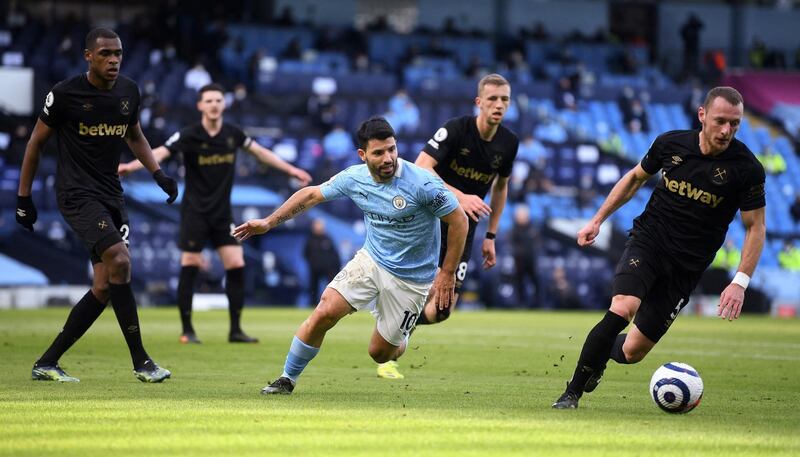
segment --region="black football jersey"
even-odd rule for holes
[[[663,171],[643,213],[635,219],[631,233],[635,238],[652,243],[660,247],[681,266],[691,271],[702,271],[711,263],[717,251],[724,242],[728,228],[738,210],[747,211],[765,207],[765,170],[746,145],[734,138],[727,150],[715,156],[703,156],[699,146],[699,131],[672,131],[660,135],[653,143],[640,165],[650,175]]]
[[[100,89],[92,85],[84,73],[56,84],[48,93],[39,118],[56,132],[58,154],[57,163],[56,188],[58,196],[68,194],[73,196],[82,194],[92,196],[122,198],[122,189],[117,172],[121,152],[127,148],[124,138],[129,128],[137,124],[140,99],[139,89],[135,82],[121,74],[111,90]]]
[[[492,140],[488,142],[482,139],[478,130],[475,116],[464,116],[447,121],[434,135],[422,150],[439,162],[433,169],[448,184],[465,193],[485,197],[496,175],[504,177],[510,176],[519,143],[517,136],[501,124]]]
[[[238,127],[224,122],[217,135],[210,136],[200,122],[183,128],[168,139],[165,145],[172,153],[182,153],[185,170],[185,189],[182,201],[183,208],[208,215],[211,218],[225,218],[230,216],[230,199],[235,172],[236,151],[241,147],[248,147],[252,140]]]

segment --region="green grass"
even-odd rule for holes
[[[62,360],[62,367],[82,380],[77,385],[30,381],[30,367],[54,336],[66,317],[66,310],[0,311],[0,455],[223,455],[390,455],[469,456],[502,455],[662,455],[679,456],[800,455],[800,321],[745,316],[737,323],[683,316],[643,363],[630,366],[611,364],[598,391],[585,396],[578,411],[557,411],[549,408],[571,374],[584,337],[601,315],[597,313],[495,312],[457,313],[447,324],[419,329],[401,365],[406,380],[379,380],[366,350],[374,320],[364,312],[346,318],[330,333],[320,354],[308,367],[292,396],[263,397],[259,389],[280,373],[292,334],[309,310],[246,310],[245,329],[263,340],[259,345],[226,344],[227,322],[226,312],[196,313],[196,327],[203,346],[179,346],[177,312],[172,309],[145,310],[140,313],[146,347],[156,361],[173,371],[173,378],[160,385],[144,385],[132,377],[129,356],[110,309]],[[648,397],[649,377],[661,362],[683,361],[699,369],[707,388],[701,405],[687,416],[662,413]]]

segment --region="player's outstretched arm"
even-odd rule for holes
[[[304,212],[325,200],[319,186],[310,186],[295,192],[292,196],[270,215],[262,219],[252,219],[240,225],[234,229],[233,235],[237,240],[242,241],[247,239],[255,235],[261,235],[276,227],[282,223]]]
[[[642,167],[641,164],[637,164],[634,168],[627,172],[615,185],[595,215],[577,234],[577,241],[578,245],[583,247],[592,245],[599,232],[601,224],[619,208],[629,201],[642,186],[652,175],[648,174]]]
[[[745,238],[742,251],[742,257],[736,275],[731,283],[722,292],[718,309],[718,315],[731,321],[738,318],[741,312],[745,291],[750,279],[754,272],[762,251],[766,235],[765,216],[765,207],[753,210],[741,212],[742,221],[745,228]]]
[[[177,182],[172,178],[166,175],[160,168],[154,156],[149,144],[142,131],[138,122],[127,130],[126,141],[132,152],[147,170],[151,172],[154,179],[159,186],[168,196],[166,202],[170,204],[175,201],[178,195],[178,189]]]
[[[124,176],[144,168],[144,166],[140,160],[137,159],[126,163],[120,163],[118,167],[118,176]],[[153,156],[157,163],[160,163],[171,155],[170,149],[162,145],[152,150]]]
[[[440,269],[435,278],[430,292],[434,297],[438,309],[445,309],[455,302],[454,290],[455,284],[455,274],[458,263],[462,255],[468,230],[468,220],[465,213],[460,206],[446,215],[440,218],[442,222],[448,224],[447,243],[447,249],[444,260]]]
[[[246,150],[255,156],[261,162],[279,170],[292,177],[298,180],[302,186],[307,186],[312,180],[311,176],[304,170],[294,166],[280,158],[272,151],[260,145],[252,140]]]
[[[460,205],[468,216],[477,223],[481,217],[488,216],[492,213],[492,208],[484,202],[481,198],[476,195],[466,194],[445,182],[445,186],[456,195]],[[421,150],[414,164],[427,170],[436,176],[438,175],[433,168],[439,163],[437,160],[425,152]]]
[[[489,217],[487,231],[496,234],[499,226],[499,222],[505,206],[507,198],[508,183],[509,177],[496,176],[491,189],[490,203],[491,213]],[[485,238],[482,244],[482,256],[484,260],[483,265],[483,269],[489,269],[496,265],[496,260],[495,239]]]
[[[27,143],[21,168],[18,189],[18,193],[16,213],[16,221],[29,231],[33,232],[33,225],[39,217],[31,196],[32,183],[38,168],[42,148],[53,134],[54,130],[42,121],[37,120],[28,143]]]

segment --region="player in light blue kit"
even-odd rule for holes
[[[367,351],[378,364],[395,360],[403,354],[410,334],[431,290],[439,307],[446,308],[454,301],[455,270],[463,250],[468,225],[466,216],[453,193],[447,189],[439,178],[418,166],[398,158],[394,129],[382,118],[373,118],[362,123],[357,133],[360,159],[366,164],[349,167],[320,186],[307,187],[298,191],[268,217],[248,221],[235,229],[234,236],[240,240],[264,233],[297,215],[326,200],[347,197],[363,210],[366,227],[366,241],[364,246],[325,289],[313,314],[300,325],[290,346],[282,375],[262,390],[262,394],[291,394],[303,369],[318,353],[326,333],[344,316],[367,307],[375,299],[374,315],[377,322]],[[437,274],[437,255],[440,243],[439,219],[448,224],[448,249],[441,270]]]

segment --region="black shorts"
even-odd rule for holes
[[[60,211],[66,222],[79,237],[90,254],[91,262],[95,264],[102,262],[102,253],[110,247],[122,241],[127,246],[129,242],[130,227],[127,212],[123,201],[119,200],[84,197],[59,196],[57,200]]]
[[[692,292],[701,278],[703,272],[687,270],[678,265],[659,249],[637,241],[632,238],[627,241],[625,250],[616,268],[612,295],[629,295],[639,297],[642,301],[633,322],[645,336],[654,342],[658,342],[687,303]]]
[[[461,288],[467,272],[469,261],[471,257],[472,247],[475,231],[478,224],[471,219],[469,219],[468,231],[461,259],[456,269],[456,274],[455,293],[460,293]],[[445,259],[447,250],[447,242],[448,224],[441,222],[441,245],[438,266],[441,267]]]
[[[180,234],[179,246],[182,251],[189,252],[201,252],[209,241],[214,248],[229,245],[241,245],[233,236],[232,233],[235,226],[231,215],[221,218],[211,218],[201,213],[196,212],[189,209],[182,209],[181,213]]]

